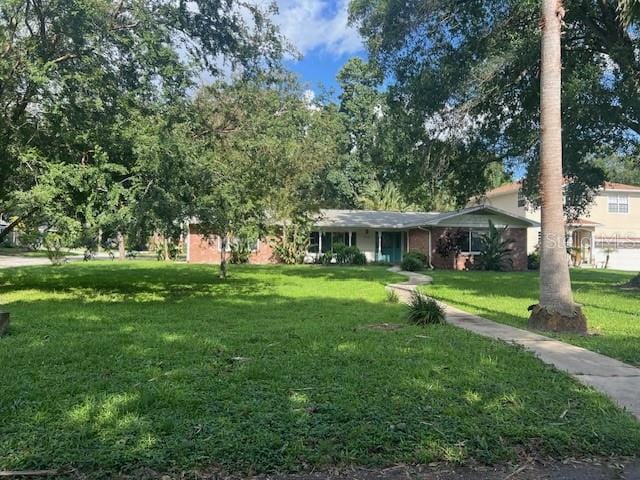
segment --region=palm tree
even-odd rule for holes
[[[620,19],[624,26],[628,26],[635,20],[640,19],[640,0],[618,0],[618,8],[620,16]]]
[[[529,307],[532,312],[528,323],[531,328],[558,331],[586,332],[586,320],[579,306],[574,303],[571,287],[565,237],[565,227],[563,203],[562,138],[561,103],[561,34],[564,11],[562,0],[543,0],[542,5],[541,101],[540,170],[541,215],[542,233],[540,252],[540,304]]]

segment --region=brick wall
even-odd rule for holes
[[[432,242],[432,263],[435,268],[444,269],[454,269],[461,270],[473,268],[474,255],[462,253],[458,255],[457,259],[452,257],[444,258],[437,253],[436,250],[438,239],[444,236],[449,229],[445,228],[436,227],[431,230],[433,235]],[[512,250],[513,270],[520,271],[527,269],[527,228],[508,228],[502,237],[514,240],[510,247]]]
[[[188,261],[191,263],[221,263],[220,239],[217,235],[205,236],[199,232],[197,225],[190,225],[188,239],[189,256]],[[259,240],[258,250],[251,253],[248,263],[261,264],[276,263],[270,243],[271,239],[268,238]],[[229,257],[229,252],[227,252],[227,260]]]

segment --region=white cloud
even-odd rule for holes
[[[280,27],[282,32],[303,55],[315,50],[338,56],[355,54],[363,49],[362,41],[356,29],[348,25],[348,0],[277,0],[279,12],[275,20]]]

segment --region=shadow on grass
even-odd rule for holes
[[[217,464],[235,472],[287,471],[342,464],[377,465],[438,460],[495,462],[514,458],[521,450],[559,455],[640,453],[640,427],[601,396],[578,385],[519,350],[443,325],[426,330],[408,326],[392,332],[368,328],[372,324],[399,322],[403,307],[384,303],[382,287],[362,298],[337,298],[345,287],[358,291],[371,287],[350,269],[341,277],[338,269],[328,273],[350,281],[334,283],[318,296],[317,280],[291,268],[239,269],[222,294],[206,289],[210,268],[177,267],[116,269],[98,266],[67,270],[62,277],[11,277],[27,298],[9,301],[16,322],[10,336],[0,342],[3,387],[0,392],[0,468],[47,468],[70,465],[97,477],[144,467],[170,471]],[[157,297],[138,304],[125,297],[109,298],[113,291],[142,295],[155,291],[179,291],[176,303]],[[91,289],[97,293],[91,301],[63,297],[65,292]],[[283,292],[304,280],[307,291],[297,298]],[[29,294],[33,290],[62,294],[44,300]],[[194,283],[199,294],[175,287]]]

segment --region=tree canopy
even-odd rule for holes
[[[476,162],[486,165],[499,160],[511,171],[524,167],[533,182],[527,182],[529,191],[535,191],[539,162],[539,69],[540,47],[539,1],[531,0],[412,1],[352,0],[351,17],[364,37],[372,62],[385,73],[391,97],[410,115],[418,118],[418,130],[426,126],[431,138],[447,143],[451,162],[448,168]],[[601,184],[605,173],[590,161],[595,149],[636,157],[640,149],[640,59],[637,55],[640,44],[637,16],[627,15],[622,22],[618,10],[624,3],[611,0],[566,0],[563,82],[563,99],[565,175],[571,178],[572,197],[579,200],[578,209],[585,207],[591,189]],[[486,187],[483,175],[474,175],[476,185],[464,186],[469,194]],[[409,142],[423,142],[423,136],[412,134]]]

